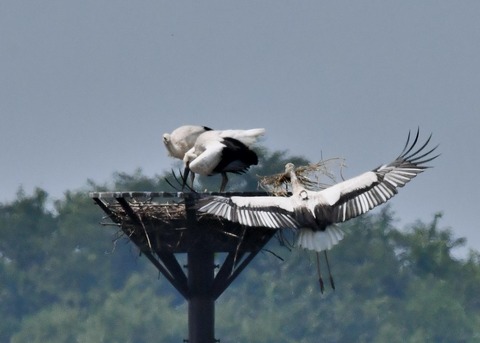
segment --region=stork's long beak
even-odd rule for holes
[[[187,162],[184,169],[184,172],[182,176],[182,191],[183,191],[187,182],[189,173],[190,173],[189,162]]]

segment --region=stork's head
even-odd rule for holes
[[[285,166],[285,173],[287,173],[294,172],[295,166],[293,163],[287,163]]]
[[[164,135],[163,133],[163,142],[168,152],[168,155],[173,157],[175,156],[174,152],[174,148],[171,141],[171,137],[169,133],[165,133]]]
[[[169,133],[165,133],[164,135],[163,133],[163,141],[165,145],[168,145],[170,141],[170,135]]]

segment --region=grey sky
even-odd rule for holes
[[[264,144],[274,150],[285,149],[314,161],[324,157],[345,157],[348,165],[346,176],[354,176],[392,159],[401,151],[409,129],[420,127],[425,137],[432,131],[434,143],[440,143],[441,157],[433,163],[435,167],[415,179],[390,202],[403,224],[417,219],[430,220],[435,212],[444,211],[442,226],[452,226],[456,236],[467,236],[470,247],[480,250],[479,220],[473,216],[480,210],[477,200],[479,162],[480,96],[480,1],[201,1],[7,1],[0,2],[0,143],[2,150],[0,173],[1,202],[13,200],[20,184],[29,194],[36,185],[43,188],[56,198],[62,197],[64,191],[80,189],[88,178],[100,183],[108,181],[114,171],[131,172],[139,167],[149,176],[171,169],[173,161],[167,157],[161,142],[161,134],[184,124],[201,124],[220,129],[266,127],[267,134]]]

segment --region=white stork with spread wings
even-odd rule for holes
[[[292,185],[292,195],[287,197],[264,196],[252,197],[233,196],[229,198],[219,196],[207,197],[200,200],[197,206],[199,211],[222,217],[228,220],[252,227],[287,228],[299,229],[297,233],[296,246],[319,252],[330,249],[343,238],[343,232],[333,224],[342,222],[363,214],[377,206],[386,202],[396,194],[398,189],[429,167],[424,165],[437,157],[431,155],[437,146],[425,152],[432,135],[427,140],[420,148],[414,149],[418,142],[419,130],[410,145],[410,132],[404,148],[400,154],[393,162],[382,165],[372,170],[319,191],[312,191],[305,188],[299,181],[294,171],[294,164],[288,163],[285,167],[285,172]]]

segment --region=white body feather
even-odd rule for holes
[[[342,230],[336,226],[330,226],[324,231],[314,231],[308,228],[303,228],[298,231],[296,235],[296,240],[295,244],[297,247],[315,251],[320,252],[320,251],[329,250],[338,243],[344,238],[344,234]]]
[[[165,133],[163,136],[163,141],[169,155],[175,158],[179,159],[183,159],[186,152],[191,149],[194,145],[198,137],[203,133],[209,130],[207,127],[194,125],[185,125],[176,129],[170,133]]]

